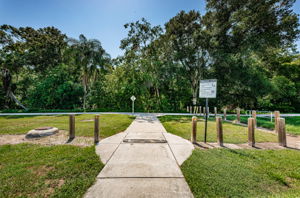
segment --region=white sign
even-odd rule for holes
[[[200,85],[199,89],[200,87],[199,96],[201,98],[216,98],[217,88],[217,80],[215,79],[210,79],[208,80],[200,80]]]
[[[133,97],[132,95],[130,99],[133,101],[137,100],[136,99],[136,98],[133,94]]]

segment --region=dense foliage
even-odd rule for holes
[[[106,53],[99,40],[87,39],[83,34],[77,39],[69,38],[54,27],[48,27],[37,29],[26,27],[17,28],[9,25],[1,25],[0,30],[0,63],[2,80],[0,84],[0,109],[14,108],[35,109],[95,109],[125,111],[129,111],[131,107],[130,95],[136,95],[136,108],[140,111],[184,111],[187,105],[203,105],[204,101],[198,98],[199,80],[213,78],[218,79],[218,92],[217,99],[210,100],[210,104],[219,107],[269,110],[294,111],[300,112],[300,58],[295,49],[295,42],[299,36],[299,19],[292,9],[295,0],[263,0],[259,1],[247,0],[240,1],[234,0],[207,0],[206,13],[202,15],[194,10],[187,12],[182,11],[165,23],[164,27],[158,26],[153,26],[145,19],[123,25],[128,32],[128,36],[121,41],[120,48],[124,50],[124,55],[113,59]]]

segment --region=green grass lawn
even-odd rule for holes
[[[205,150],[195,149],[189,159],[182,164],[181,168],[183,173],[195,197],[195,198],[210,197],[296,197],[300,197],[300,155],[299,151],[291,150],[241,150],[219,149],[213,149]]]
[[[286,129],[288,133],[295,135],[300,135],[300,117],[284,117],[285,119],[286,125]],[[270,118],[261,117],[257,117],[257,126],[274,130],[274,118],[272,123],[270,120]],[[247,121],[249,117],[246,117],[242,116],[241,118],[241,122],[247,124]],[[236,116],[227,116],[227,119],[230,120],[235,120],[236,118]]]
[[[29,144],[19,144],[17,145],[8,145],[0,146],[0,197],[82,197],[85,192],[93,183],[97,175],[104,166],[100,161],[98,156],[95,154],[94,147],[88,147],[82,148],[68,145],[54,146],[44,146]]]
[[[53,116],[0,116],[0,134],[25,134],[30,130],[38,127],[49,126],[56,127],[62,130],[69,130],[69,117],[65,115],[57,115]],[[104,138],[125,130],[131,123],[133,121],[134,117],[128,115],[118,114],[105,114],[100,116],[100,134],[101,138]],[[96,115],[88,114],[81,115],[75,115],[76,124],[75,122],[76,136],[94,136],[94,121],[85,121],[88,120],[93,120]]]
[[[159,118],[160,120],[168,132],[169,132],[182,137],[190,140],[191,134],[191,116],[163,116]],[[223,137],[225,143],[244,143],[248,141],[248,136],[247,127],[236,125],[229,123],[223,122]],[[263,132],[259,130],[256,130],[255,135],[256,142],[277,142],[277,136],[274,134]],[[207,142],[217,142],[216,124],[213,117],[208,122]],[[197,127],[198,131],[197,132],[197,141],[203,142],[204,130],[204,120],[198,120]]]

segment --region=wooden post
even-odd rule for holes
[[[94,124],[94,142],[96,145],[99,141],[99,115],[95,115]]]
[[[219,146],[223,146],[223,135],[222,122],[222,118],[220,117],[216,117],[216,121],[217,137],[217,141],[219,145]]]
[[[202,108],[203,107],[199,106],[199,114],[203,113],[202,112]]]
[[[248,145],[254,147],[255,145],[255,125],[254,118],[248,118]]]
[[[217,107],[214,107],[214,109],[215,119],[217,116]]]
[[[189,111],[189,107],[188,105],[186,109],[187,111],[188,113]]]
[[[197,142],[196,138],[197,128],[197,118],[198,117],[194,116],[192,118],[192,128],[191,141],[192,143],[196,143]]]
[[[74,139],[75,137],[75,116],[76,115],[72,114],[70,115],[69,116],[69,139]]]
[[[277,124],[277,119],[280,118],[280,112],[278,111],[274,111],[274,117],[275,123],[274,127],[276,132],[277,132],[276,128]]]
[[[203,116],[207,115],[206,114],[206,107],[203,107]]]
[[[227,120],[226,116],[227,118],[227,112],[226,114],[227,109],[225,107],[223,111],[224,111],[224,120]]]
[[[278,139],[279,145],[285,147],[287,146],[286,137],[285,121],[285,119],[283,118],[277,118],[277,125],[276,130],[278,134]]]
[[[190,112],[192,115],[193,111],[193,106],[190,106]]]
[[[252,112],[252,116],[254,119],[254,123],[255,125],[253,126],[257,127],[256,113],[256,111],[254,109]]]
[[[240,123],[240,108],[237,108],[236,110],[237,118],[237,122]]]

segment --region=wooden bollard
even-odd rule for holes
[[[94,142],[96,145],[99,141],[99,115],[96,115],[94,121]]]
[[[223,133],[222,122],[222,118],[220,117],[216,117],[216,123],[217,137],[217,141],[219,145],[219,146],[223,146]]]
[[[277,125],[276,130],[278,134],[278,139],[279,145],[285,147],[287,146],[286,137],[285,119],[283,118],[277,118]]]
[[[199,114],[203,113],[202,112],[202,108],[203,107],[199,106]]]
[[[186,109],[187,112],[189,112],[189,106],[187,106]]]
[[[192,128],[191,141],[192,143],[196,143],[197,142],[196,138],[197,128],[197,118],[198,117],[194,116],[192,118]]]
[[[237,108],[236,110],[237,118],[237,122],[240,123],[240,108]]]
[[[252,112],[252,118],[254,118],[254,121],[255,125],[253,126],[257,127],[257,123],[256,112],[254,109]]]
[[[70,115],[69,116],[69,139],[74,139],[75,137],[75,116],[76,115],[72,114]]]
[[[280,112],[278,111],[274,111],[274,115],[275,125],[274,124],[275,128],[274,126],[276,132],[277,132],[276,129],[277,123],[277,119],[280,118]]]
[[[224,120],[227,120],[227,112],[225,111],[227,111],[226,107],[223,111],[224,115]]]
[[[214,107],[214,109],[215,119],[217,116],[217,107]]]
[[[255,145],[255,125],[254,118],[248,118],[248,145],[254,147]]]

